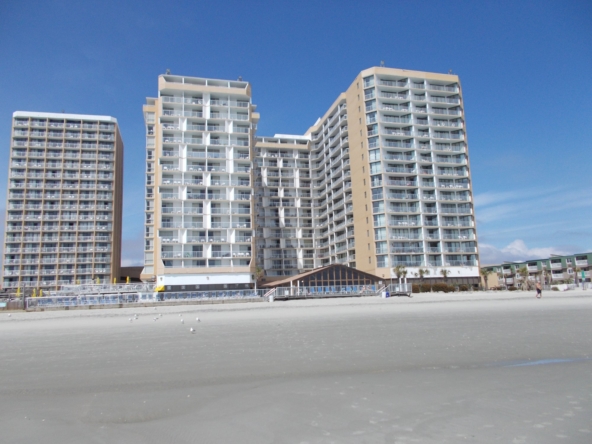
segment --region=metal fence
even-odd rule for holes
[[[368,296],[377,295],[381,290],[380,288],[374,285],[365,285],[363,286],[332,286],[288,287],[278,287],[273,297],[277,299],[298,298],[319,298],[328,297],[351,296]]]
[[[59,295],[54,295],[46,297],[32,297],[26,298],[26,308],[49,308],[72,307],[81,307],[86,306],[127,304],[140,303],[153,303],[175,301],[215,301],[230,300],[253,299],[262,299],[269,290],[257,290],[247,289],[245,290],[211,291],[197,291],[175,292],[160,293],[151,291],[147,292],[123,293],[115,293],[111,294],[103,293],[99,294]]]
[[[97,305],[111,305],[138,302],[138,294],[102,294],[100,295],[59,296],[39,297],[34,297],[26,298],[26,308],[43,308],[66,307],[71,307]]]
[[[246,289],[242,290],[207,291],[162,292],[164,293],[145,292],[138,293],[138,302],[159,302],[192,300],[197,301],[213,301],[218,300],[241,299],[263,298],[263,297],[268,290],[261,290]]]
[[[398,295],[410,295],[412,292],[412,284],[410,283],[399,283],[401,284],[395,283],[397,284],[390,284],[386,287],[385,291],[389,292],[389,294],[393,296]]]
[[[59,290],[49,292],[49,296],[66,296],[91,294],[117,294],[137,292],[149,292],[155,290],[155,283],[139,283],[125,284],[121,284],[94,284],[72,285],[65,285]]]

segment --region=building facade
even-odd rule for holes
[[[254,264],[253,257],[254,236],[252,196],[253,192],[252,171],[253,132],[259,117],[251,100],[251,88],[247,82],[209,79],[168,75],[161,75],[158,80],[158,97],[148,99],[144,109],[147,136],[145,239],[145,265],[142,275],[143,280],[154,281],[160,286],[178,289],[214,288],[249,288],[253,283]]]
[[[479,276],[477,240],[461,87],[457,76],[403,70],[379,67],[362,71],[345,93],[341,94],[325,114],[302,136],[278,135],[274,138],[258,138],[256,150],[257,258],[270,277],[285,276],[335,263],[348,265],[385,278],[393,277],[393,267],[406,267],[408,277],[413,278],[420,268],[428,271],[427,277],[442,278],[441,270],[446,270],[449,278],[476,284]]]
[[[364,70],[305,134],[254,138],[257,120],[248,83],[172,76],[159,77],[159,98],[149,100],[144,109],[147,131],[147,169],[146,258],[143,278],[156,280],[164,285],[188,285],[253,284],[255,267],[262,267],[267,282],[333,264],[343,264],[383,278],[394,277],[393,267],[404,267],[411,279],[423,268],[427,277],[442,278],[442,271],[457,282],[479,283],[479,260],[462,92],[458,76],[377,67]]]
[[[15,112],[13,115],[6,212],[6,227],[3,269],[3,288],[28,288],[55,289],[61,285],[80,283],[109,282],[118,277],[120,268],[123,170],[123,144],[116,119],[112,117],[55,113]]]
[[[545,259],[538,259],[521,262],[507,262],[502,264],[485,266],[482,268],[489,272],[491,277],[488,277],[488,286],[502,286],[506,287],[513,286],[519,286],[523,283],[525,278],[533,282],[537,281],[549,285],[556,283],[591,282],[592,258],[592,252],[565,256],[555,255]]]

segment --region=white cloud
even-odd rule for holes
[[[493,204],[510,202],[515,201],[518,203],[535,199],[538,197],[544,197],[557,192],[562,191],[562,188],[546,189],[535,188],[533,189],[529,189],[512,191],[496,192],[486,192],[477,194],[474,196],[475,206],[480,207],[488,206]]]
[[[535,259],[541,259],[548,258],[551,254],[566,255],[576,252],[573,248],[567,247],[549,247],[529,248],[522,239],[516,239],[505,247],[500,249],[492,245],[480,243],[479,246],[480,259],[482,265],[490,265],[499,264],[505,261],[518,261],[518,262]]]
[[[592,206],[592,197],[587,190],[570,190],[563,188],[558,188],[553,190],[527,190],[523,193],[508,192],[494,193],[482,193],[474,197],[475,203],[477,220],[482,223],[487,223],[499,220],[515,220],[527,214],[532,217],[542,214],[561,213],[570,210]]]

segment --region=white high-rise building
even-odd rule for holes
[[[57,113],[19,112],[13,114],[6,213],[6,227],[3,270],[3,288],[24,288],[55,289],[60,285],[93,282],[108,283],[119,277],[121,249],[122,190],[123,180],[123,143],[114,117]]]
[[[452,283],[477,284],[479,276],[477,242],[468,153],[460,82],[456,75],[432,73],[377,67],[362,71],[346,91],[339,96],[324,115],[302,136],[257,137],[255,162],[256,228],[257,261],[265,270],[268,281],[333,264],[343,264],[387,279],[395,276],[394,267],[405,268],[410,279],[422,274],[429,278],[443,278],[443,270]]]
[[[143,280],[155,280],[159,287],[182,289],[206,288],[210,289],[249,288],[253,282],[254,263],[252,259],[253,245],[253,220],[251,162],[253,134],[258,118],[251,100],[251,88],[247,82],[206,79],[162,74],[158,80],[158,98],[148,98],[144,108],[147,136],[145,247],[145,265],[142,275]]]
[[[479,259],[462,94],[459,76],[380,67],[364,70],[304,135],[279,135],[254,139],[254,129],[258,120],[247,83],[166,75],[159,78],[159,98],[149,99],[144,111],[147,128],[147,149],[146,254],[144,278],[155,278],[163,286],[194,288],[236,288],[253,283],[254,267],[262,267],[267,282],[333,264],[343,264],[388,280],[396,275],[393,269],[407,269],[407,277],[444,278],[459,284],[479,284]]]

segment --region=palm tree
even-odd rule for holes
[[[400,283],[401,278],[403,278],[404,279],[407,275],[408,272],[405,266],[401,265],[396,265],[392,270],[395,274]],[[391,278],[391,282],[392,284],[392,280]]]
[[[429,269],[425,269],[419,268],[418,271],[417,275],[418,273],[420,280],[420,293],[422,290],[423,284],[425,276],[426,276],[430,274],[430,270]]]
[[[524,290],[528,290],[529,286],[529,282],[528,280],[529,274],[528,270],[526,266],[523,266],[517,270],[517,273],[520,277],[522,282],[522,286]]]
[[[451,274],[450,270],[445,269],[441,269],[440,272],[445,281],[446,284],[447,282],[448,276]]]
[[[488,279],[491,274],[492,274],[492,270],[487,270],[489,269],[482,268],[481,270],[480,268],[480,273],[484,280],[485,284],[486,290],[488,290]]]
[[[408,272],[405,266],[403,265],[397,265],[392,269],[398,279],[404,278],[406,277]]]
[[[578,273],[581,272],[581,268],[575,265],[575,263],[574,261],[573,267],[575,282],[576,287],[579,287],[579,280]]]
[[[498,282],[502,282],[504,286],[505,289],[507,289],[507,286],[504,273],[501,270],[497,272],[498,280]]]
[[[259,266],[257,266],[255,270],[254,276],[255,278],[255,292],[257,289],[257,284],[264,275],[265,273],[263,269]]]

